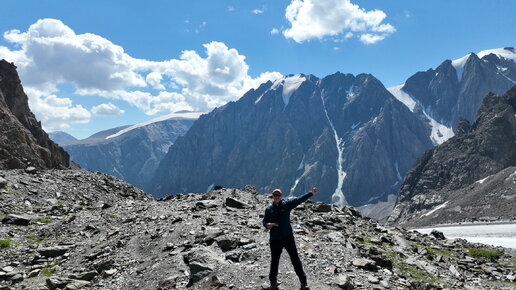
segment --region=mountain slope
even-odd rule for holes
[[[139,124],[131,126],[125,126],[99,132],[86,139],[65,144],[64,148],[70,155],[72,160],[80,165],[84,169],[106,173],[121,178],[127,182],[143,189],[147,189],[148,183],[159,163],[177,137],[184,134],[201,113],[181,113],[167,115],[156,120],[152,120],[144,124]]]
[[[395,96],[410,107],[416,106],[432,119],[448,128],[453,128],[458,121],[462,117],[472,122],[476,119],[476,115],[485,94],[492,92],[496,94],[502,94],[516,84],[516,52],[514,47],[495,49],[482,51],[477,54],[471,53],[457,60],[446,60],[435,69],[430,69],[424,72],[419,72],[410,77],[403,85],[389,89]]]
[[[56,143],[62,145],[70,142],[77,141],[78,139],[71,135],[65,132],[59,131],[54,131],[56,132],[52,132],[48,133],[50,139]]]
[[[64,150],[51,140],[42,128],[40,123],[29,109],[28,102],[28,98],[24,92],[15,66],[9,63],[4,60],[0,60],[0,169],[24,168],[30,165],[40,168],[65,168],[69,167],[69,156]]]
[[[185,135],[177,140],[161,163],[153,182],[153,193],[159,196],[167,193],[204,191],[215,183],[227,186],[242,186],[248,183],[256,184],[260,192],[267,192],[278,187],[289,193],[296,193],[301,188],[317,184],[323,194],[317,197],[320,201],[357,205],[384,198],[389,194],[397,191],[401,177],[421,153],[432,146],[430,135],[431,127],[394,98],[374,76],[364,74],[356,76],[338,73],[319,79],[313,76],[296,75],[263,84],[258,89],[249,91],[238,101],[229,103],[200,118]],[[376,181],[372,183],[366,180],[375,175]]]
[[[461,134],[426,152],[408,173],[398,195],[397,204],[389,220],[392,223],[418,226],[432,224],[494,219],[509,220],[514,219],[514,209],[516,205],[516,188],[514,182],[516,174],[516,85],[502,97],[490,93],[485,97],[479,110],[477,119],[470,129],[466,127]]]

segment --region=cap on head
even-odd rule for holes
[[[274,196],[278,196],[278,197],[282,195],[282,191],[279,189],[275,189],[272,191],[272,195]]]

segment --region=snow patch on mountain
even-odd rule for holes
[[[448,201],[446,201],[446,202],[440,205],[428,212],[422,215],[421,217],[428,216],[432,214],[438,210],[439,210],[443,208],[447,205]]]
[[[462,78],[464,67],[467,61],[471,55],[471,53],[470,53],[463,57],[452,61],[452,65],[455,69],[457,74],[457,77],[459,81],[460,82]]]
[[[423,112],[425,116],[428,120],[431,127],[431,132],[430,137],[434,145],[439,145],[443,143],[449,139],[454,136],[454,134],[453,129],[442,124],[431,117],[427,112],[423,111]]]
[[[177,112],[165,115],[164,115],[148,121],[143,123],[133,125],[122,130],[121,130],[114,134],[106,137],[105,139],[109,139],[117,137],[132,130],[148,125],[154,123],[161,122],[167,120],[195,120],[199,118],[202,114],[206,114],[203,112]]]
[[[516,62],[516,52],[514,47],[506,47],[508,48],[503,48],[491,49],[482,51],[477,54],[479,58],[483,58],[485,56],[490,54],[494,54],[498,56],[500,59],[500,57],[512,60]]]
[[[412,111],[413,113],[417,103],[416,102],[410,95],[403,90],[403,88],[405,84],[404,84],[399,85],[394,87],[388,88],[386,89],[397,99],[410,109],[411,113]]]
[[[337,170],[338,180],[337,187],[332,197],[332,202],[338,206],[343,206],[348,205],[342,190],[344,180],[347,174],[343,169],[342,165],[343,161],[343,156],[344,144],[343,139],[339,137],[335,128],[327,112],[326,106],[322,94],[321,95],[321,99],[326,117],[334,134],[335,139],[338,152],[337,162],[336,167],[337,165]]]
[[[276,80],[271,88],[271,90],[275,90],[276,89],[280,86],[282,86],[282,96],[285,106],[286,107],[289,103],[290,98],[292,94],[296,91],[303,82],[306,81],[306,77],[305,77],[300,74],[296,74],[298,75],[295,75]],[[259,102],[260,98],[255,102],[255,103]]]

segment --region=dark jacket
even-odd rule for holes
[[[310,198],[310,197],[314,195],[310,191],[309,193],[291,200],[283,200],[277,205],[273,203],[266,207],[264,217],[262,223],[265,228],[268,223],[276,223],[280,226],[278,227],[275,226],[270,229],[270,240],[279,240],[283,238],[293,236],[293,231],[290,222],[290,213],[292,209],[293,209]]]

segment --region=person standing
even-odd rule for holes
[[[285,248],[289,255],[293,266],[301,284],[301,289],[308,289],[307,282],[307,278],[302,266],[295,243],[292,227],[290,221],[290,214],[293,209],[317,193],[317,188],[313,186],[311,192],[291,200],[283,200],[282,195],[282,191],[278,189],[273,190],[272,194],[273,202],[266,207],[264,217],[262,222],[263,226],[269,230],[270,240],[271,260],[269,278],[271,285],[270,289],[278,289],[277,277],[280,258],[283,248]]]

